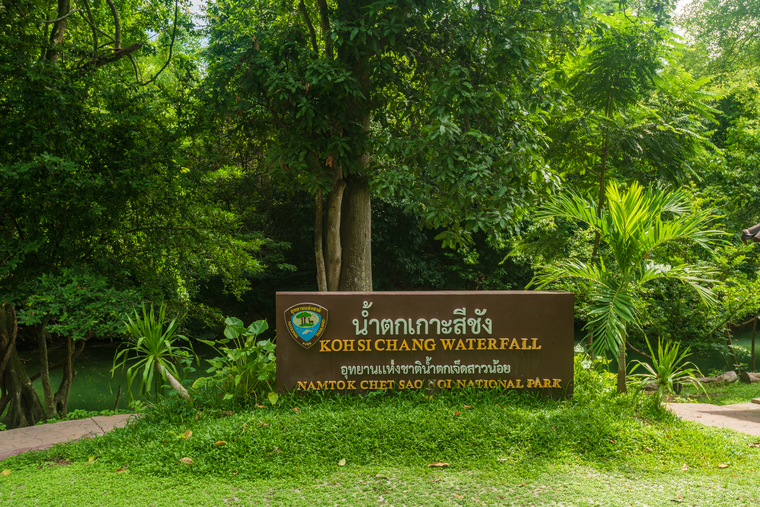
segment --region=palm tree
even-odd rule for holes
[[[626,326],[637,323],[637,303],[641,303],[641,290],[644,285],[656,279],[677,279],[692,286],[707,305],[714,302],[712,291],[699,283],[713,281],[707,278],[709,271],[687,264],[670,265],[657,263],[652,258],[663,244],[688,239],[708,249],[718,231],[705,230],[713,216],[710,210],[692,212],[686,193],[681,190],[669,192],[659,188],[644,189],[635,182],[624,192],[613,182],[606,187],[606,207],[600,214],[594,199],[586,199],[572,192],[556,196],[537,213],[537,218],[563,217],[583,222],[599,234],[603,247],[598,258],[589,263],[576,259],[568,259],[541,268],[530,284],[540,289],[560,279],[573,278],[586,281],[590,287],[588,309],[591,318],[584,328],[595,337],[594,347],[598,354],[609,352],[618,358],[618,393],[626,390]]]

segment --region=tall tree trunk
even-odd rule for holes
[[[336,168],[334,184],[332,189],[327,197],[327,231],[326,235],[327,245],[327,257],[325,260],[327,291],[338,291],[340,286],[341,265],[343,257],[342,252],[341,236],[342,216],[342,202],[346,183],[342,176],[342,169]]]
[[[327,291],[327,283],[325,263],[323,249],[323,198],[322,191],[318,190],[316,198],[315,223],[315,253],[317,272],[317,277],[318,291],[323,292]]]
[[[47,340],[48,334],[46,330],[46,323],[44,322],[36,327],[40,365],[40,378],[42,383],[44,396],[44,406],[46,418],[52,416],[55,412],[55,407],[53,394],[50,382]]]
[[[63,373],[61,383],[54,397],[55,408],[57,413],[63,417],[67,416],[67,408],[71,385],[76,375],[73,365],[74,355],[73,338],[69,335],[66,339],[66,355],[63,367]]]
[[[605,117],[607,121],[604,127],[604,131],[602,137],[602,151],[600,167],[598,208],[598,218],[602,218],[605,195],[605,179],[608,155],[609,151],[609,123],[612,119],[616,87],[620,74],[619,70],[615,78],[615,82],[607,98],[607,102],[605,108]],[[595,233],[595,240],[592,255],[592,262],[597,257],[599,249],[601,236],[598,230]]]
[[[9,428],[15,428],[34,425],[44,417],[44,411],[31,381],[28,376],[16,350],[17,323],[14,306],[3,303],[0,310],[0,414],[7,408],[6,416],[0,421]]]
[[[726,342],[734,368],[738,370],[739,368],[739,363],[735,351],[733,347],[732,338],[731,324],[729,320],[726,329]]]
[[[368,170],[370,158],[366,150],[358,156],[357,170],[350,176],[347,190],[343,203],[343,226],[341,232],[341,241],[344,251],[344,257],[341,276],[340,291],[364,291],[368,292],[373,290],[372,277],[371,240],[371,195],[369,184]],[[368,106],[364,102],[355,105],[356,110],[360,112],[357,118],[364,132],[369,132],[370,126],[370,116],[367,112]],[[365,72],[360,72],[360,81],[364,89],[368,89],[369,75]]]
[[[760,315],[756,315],[753,321],[753,331],[751,345],[751,369],[753,372],[756,371],[755,354],[755,343],[757,327],[757,320]]]
[[[626,346],[625,341],[620,347],[618,358],[618,363],[617,386],[617,393],[625,393],[627,390],[627,385],[626,381],[627,371]]]
[[[340,288],[341,291],[372,291],[371,242],[371,193],[366,178],[352,178],[348,184],[343,201],[343,223],[341,229],[341,242],[343,249],[343,257]]]
[[[4,389],[2,398],[0,398],[0,412],[7,406],[8,410],[1,422],[10,429],[35,425],[39,421],[45,418],[45,413],[37,394],[14,347],[11,352],[10,358],[3,376]]]
[[[47,52],[46,59],[52,63],[57,64],[60,55],[60,51],[56,46],[62,43],[67,26],[68,19],[67,15],[71,9],[70,6],[70,0],[58,0],[58,5],[56,21],[53,26],[49,41],[52,47]]]

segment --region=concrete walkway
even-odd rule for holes
[[[667,408],[675,413],[682,419],[701,423],[710,426],[726,428],[753,435],[760,435],[760,398],[753,401],[754,402],[720,406],[698,403],[673,403],[667,404]]]
[[[94,436],[101,436],[116,427],[122,427],[126,425],[129,418],[134,416],[130,414],[121,414],[110,416],[98,416],[86,419],[66,421],[3,431],[0,431],[0,460],[30,450],[41,450],[51,447],[57,443],[64,443]]]

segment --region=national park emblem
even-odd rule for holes
[[[292,337],[303,347],[308,349],[318,341],[326,329],[328,313],[327,309],[319,305],[311,303],[303,303],[294,306],[286,310],[284,315],[287,329]]]

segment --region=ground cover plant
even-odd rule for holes
[[[511,393],[468,390],[430,395],[424,392],[379,393],[362,397],[320,396],[282,396],[277,404],[234,408],[222,400],[192,406],[174,399],[158,405],[128,427],[97,438],[8,459],[0,467],[11,472],[0,478],[0,501],[15,505],[135,503],[162,505],[178,502],[200,505],[275,503],[285,505],[323,504],[466,505],[494,504],[515,505],[629,505],[667,505],[673,500],[699,505],[743,505],[737,498],[756,503],[757,458],[760,452],[751,436],[681,421],[671,414],[654,411],[645,394],[633,392],[617,396],[612,374],[597,371],[594,362],[577,360],[575,396],[570,400],[551,400]]]

